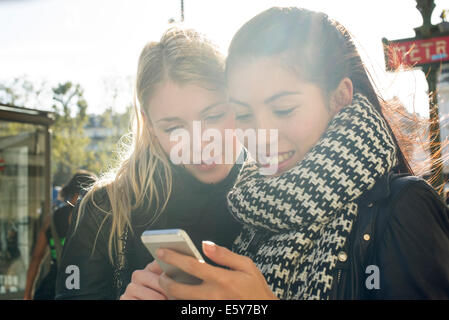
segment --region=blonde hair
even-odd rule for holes
[[[114,253],[122,253],[118,242],[127,226],[132,233],[131,216],[131,211],[139,207],[147,211],[151,217],[149,223],[154,222],[162,213],[170,197],[172,186],[172,174],[168,157],[162,149],[157,139],[151,132],[151,123],[148,112],[150,99],[159,85],[167,81],[171,81],[179,85],[193,83],[209,90],[224,91],[226,87],[224,71],[224,58],[213,44],[200,34],[192,30],[183,30],[175,26],[166,31],[159,42],[151,42],[146,45],[140,54],[135,86],[134,103],[134,117],[131,143],[127,147],[117,168],[102,177],[88,192],[80,204],[78,217],[76,223],[76,228],[88,202],[106,214],[97,233],[92,252],[95,248],[95,244],[102,226],[108,217],[112,219],[112,225],[108,243],[108,251],[109,259],[113,262]],[[102,208],[94,201],[94,193],[101,188],[105,188],[110,202],[110,208]]]

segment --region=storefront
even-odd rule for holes
[[[26,274],[35,242],[44,217],[50,212],[51,203],[50,152],[50,126],[54,121],[51,113],[37,110],[21,108],[0,104],[0,299],[22,299],[26,281]]]

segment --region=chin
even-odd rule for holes
[[[209,171],[204,171],[198,170],[194,168],[189,168],[190,173],[199,181],[206,184],[213,184],[218,183],[224,180],[228,175],[232,166],[225,166],[223,167],[218,167],[213,169],[208,172]]]
[[[214,175],[210,174],[212,175],[194,175],[195,178],[201,182],[207,184],[213,184],[218,183],[224,180],[227,176],[226,174],[218,174]]]

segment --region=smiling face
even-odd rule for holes
[[[165,153],[169,156],[172,149],[178,142],[176,141],[170,141],[170,134],[177,129],[185,129],[189,133],[190,137],[194,137],[193,130],[194,121],[201,121],[201,133],[210,128],[218,130],[221,134],[223,141],[219,141],[224,145],[225,129],[234,129],[234,115],[227,102],[224,94],[217,91],[207,90],[197,85],[191,84],[181,85],[168,81],[159,85],[149,102],[149,107],[147,111],[152,123],[152,131],[156,136]],[[221,164],[210,163],[193,164],[192,157],[189,165],[185,163],[185,168],[198,180],[205,183],[216,183],[226,178],[234,164],[225,164],[225,154],[215,154],[213,149],[210,155],[213,158],[221,158]],[[202,142],[202,150],[211,141]],[[199,151],[191,148],[190,154],[193,158],[193,152]],[[189,145],[193,147],[192,139]]]
[[[277,158],[278,168],[277,175],[292,168],[300,161],[317,142],[326,129],[330,121],[335,114],[337,110],[325,100],[322,90],[315,84],[303,81],[296,75],[282,66],[279,59],[275,57],[251,59],[246,63],[241,63],[233,67],[228,74],[228,88],[231,103],[235,111],[236,123],[236,128],[249,129],[274,129],[278,129],[278,154],[268,154],[271,159]],[[267,141],[266,150],[269,150],[270,141]]]

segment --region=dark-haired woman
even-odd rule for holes
[[[245,164],[234,187],[227,197],[231,213],[244,224],[244,229],[234,243],[233,252],[214,244],[203,243],[204,254],[213,261],[231,269],[221,269],[168,250],[160,250],[162,260],[177,266],[204,280],[202,284],[195,287],[177,283],[162,274],[159,279],[160,286],[168,297],[187,299],[232,298],[253,299],[449,299],[449,220],[447,208],[435,192],[425,181],[413,176],[399,176],[412,173],[382,112],[381,103],[348,31],[341,25],[324,14],[297,8],[272,8],[258,15],[244,25],[233,38],[227,60],[227,76],[229,95],[235,108],[237,128],[278,129],[278,151],[268,162],[277,164],[278,171],[272,176],[263,176],[259,169],[267,164],[267,160],[252,155],[258,161]],[[157,274],[162,273],[154,263],[150,268]]]

